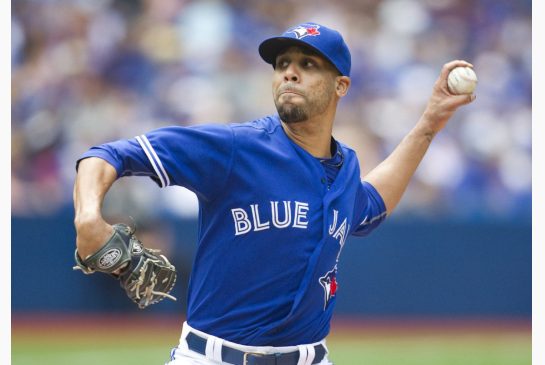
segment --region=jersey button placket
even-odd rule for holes
[[[321,183],[323,187],[323,191],[326,192],[329,190],[328,184],[327,183],[327,179],[326,177],[322,177],[320,180]]]

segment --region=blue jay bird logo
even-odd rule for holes
[[[303,38],[307,36],[315,36],[320,35],[319,29],[320,25],[310,24],[303,24],[305,25],[301,25],[294,28],[289,31],[290,33],[294,33],[297,39],[299,39]]]
[[[338,284],[336,279],[337,269],[336,265],[335,268],[327,272],[324,276],[320,277],[319,281],[324,290],[324,311],[328,304],[333,297],[335,297],[338,288]]]

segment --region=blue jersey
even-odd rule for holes
[[[339,142],[344,161],[333,183],[328,187],[326,172],[320,161],[292,141],[284,131],[277,115],[246,123],[225,125],[203,125],[192,127],[164,127],[132,139],[118,141],[91,148],[82,158],[93,156],[103,158],[116,168],[119,177],[133,175],[149,176],[161,186],[180,185],[192,190],[198,197],[200,206],[199,219],[198,246],[189,284],[187,321],[193,328],[239,344],[258,346],[286,346],[318,342],[327,336],[338,287],[336,275],[340,253],[349,235],[366,235],[383,221],[386,215],[383,199],[371,185],[361,181],[358,161],[354,151]]]

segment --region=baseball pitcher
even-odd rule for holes
[[[125,176],[148,176],[160,187],[180,185],[196,193],[200,204],[198,246],[189,284],[187,319],[182,327],[179,345],[171,353],[170,365],[195,364],[270,365],[330,364],[326,342],[337,294],[343,288],[336,278],[342,250],[348,235],[364,236],[373,231],[397,205],[414,172],[434,137],[445,125],[457,108],[474,100],[474,94],[454,95],[447,87],[448,72],[456,67],[473,67],[465,61],[453,61],[444,65],[422,117],[390,156],[362,179],[356,152],[331,136],[338,102],[350,89],[351,54],[340,33],[323,25],[305,22],[261,43],[258,54],[272,66],[272,94],[277,114],[242,123],[223,125],[208,124],[190,127],[173,126],[157,129],[138,136],[93,147],[78,160],[75,188],[76,266],[85,273],[102,272],[116,278],[132,300],[142,309],[165,298],[173,299],[169,293],[175,283],[176,271],[168,258],[145,246],[131,227],[104,221],[101,206],[106,193],[116,180]]]

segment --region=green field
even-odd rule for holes
[[[497,322],[484,324],[464,323],[397,323],[378,323],[357,322],[350,324],[334,324],[328,343],[331,361],[338,365],[531,365],[531,328],[529,323],[514,323]],[[14,320],[12,324],[12,345],[11,352],[13,365],[161,365],[168,360],[170,348],[177,344],[179,333],[178,321],[146,319],[128,320],[116,318],[88,319],[72,318],[68,320],[52,319],[40,319]]]

